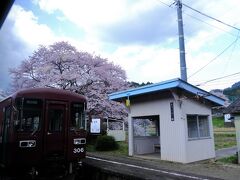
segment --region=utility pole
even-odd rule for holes
[[[185,57],[185,52],[184,35],[183,27],[182,10],[182,4],[181,0],[175,0],[175,1],[177,8],[178,24],[179,41],[180,58],[180,65],[181,79],[185,81],[187,81],[187,71]]]

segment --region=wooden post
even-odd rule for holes
[[[133,136],[134,138],[133,133],[133,119],[132,119],[130,114],[129,113],[128,120],[128,140],[129,152],[129,156],[133,156],[134,152],[133,145]]]

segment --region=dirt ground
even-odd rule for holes
[[[151,167],[149,168],[168,170],[181,173],[185,173],[198,175],[210,177],[219,179],[234,180],[240,180],[240,165],[236,165],[224,164],[216,162],[213,160],[204,161],[187,164],[176,163],[158,160],[150,158],[137,156],[139,157],[118,156],[112,156],[102,153],[97,152],[93,153],[88,153],[89,156],[93,156],[110,160],[115,161],[117,161],[127,163],[131,163],[135,165],[142,166]]]

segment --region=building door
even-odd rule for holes
[[[47,156],[64,156],[65,152],[66,131],[67,114],[66,109],[67,111],[67,104],[63,102],[55,102],[49,101],[51,102],[47,102],[46,117],[46,137],[45,152]]]
[[[152,115],[148,116],[139,116],[133,117],[133,148],[134,146],[133,153],[136,154],[144,154],[159,153],[160,155],[160,141],[159,118],[160,120],[159,115]]]

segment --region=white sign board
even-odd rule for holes
[[[232,120],[231,119],[231,115],[229,114],[225,114],[224,117],[224,122],[231,122]]]
[[[90,132],[93,133],[100,133],[100,119],[92,119],[92,121],[90,127]]]

